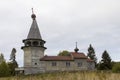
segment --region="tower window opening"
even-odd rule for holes
[[[26,41],[26,46],[31,46],[31,42],[29,40],[27,43]]]
[[[38,46],[39,43],[36,41],[34,41],[33,44],[33,46]]]

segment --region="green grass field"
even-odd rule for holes
[[[0,80],[120,80],[120,73],[105,72],[100,72],[96,71],[98,72],[68,72],[54,73],[47,73],[36,75],[21,76],[8,77],[0,78]]]

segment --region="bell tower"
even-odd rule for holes
[[[24,46],[22,48],[24,52],[24,67],[36,67],[40,65],[39,63],[40,57],[41,59],[44,55],[44,52],[46,48],[47,47],[44,47],[45,42],[42,38],[37,24],[36,17],[37,16],[33,13],[33,9],[32,11],[32,13],[31,17],[33,21],[32,20],[32,24],[28,34],[27,39],[23,40]]]

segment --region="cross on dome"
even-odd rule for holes
[[[34,13],[33,7],[32,9],[32,13],[31,17],[34,21],[36,17],[36,15]]]

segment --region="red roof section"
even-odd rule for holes
[[[73,60],[71,56],[45,56],[39,60],[43,61],[69,61]]]
[[[73,52],[69,53],[72,55],[70,56],[45,56],[39,60],[43,61],[70,61],[76,59],[88,59],[86,55],[83,53]],[[89,61],[91,60],[86,60]]]
[[[87,59],[87,56],[83,53],[71,52],[73,53],[71,53],[74,59]]]

